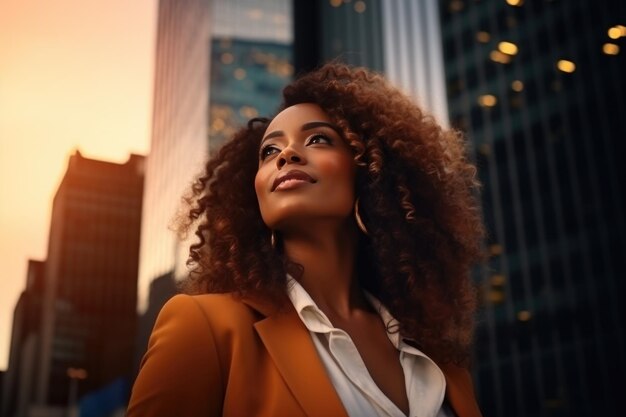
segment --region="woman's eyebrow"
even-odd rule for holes
[[[301,131],[305,131],[313,129],[320,127],[325,127],[333,129],[335,132],[341,136],[341,132],[338,127],[330,123],[322,121],[313,121],[302,124]],[[266,135],[262,140],[260,144],[261,145],[267,140],[272,138],[284,136],[284,132],[280,130],[274,131]]]
[[[301,130],[302,131],[304,131],[312,129],[319,127],[327,127],[333,129],[337,134],[341,135],[340,129],[336,126],[330,123],[322,121],[311,121],[313,122],[308,122],[302,125]]]
[[[268,134],[264,137],[260,143],[261,146],[266,140],[276,137],[284,136],[284,132],[279,130],[280,131],[274,131]]]

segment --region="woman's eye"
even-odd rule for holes
[[[332,140],[328,137],[324,135],[318,135],[320,134],[312,136],[308,141],[308,144],[331,144]]]
[[[273,154],[281,151],[278,148],[273,145],[268,145],[264,147],[263,147],[260,153],[260,156],[261,160],[264,160],[269,156]]]

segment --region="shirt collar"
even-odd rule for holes
[[[309,331],[317,333],[330,333],[334,328],[331,322],[325,314],[316,304],[300,283],[288,274],[287,277],[287,294],[300,318]]]
[[[307,329],[312,332],[317,333],[329,333],[336,329],[323,311],[319,308],[311,297],[301,284],[287,273],[287,293],[297,313]],[[400,323],[391,314],[388,310],[375,296],[368,292],[364,291],[365,296],[373,307],[378,313],[386,327],[388,337],[396,349],[416,355],[425,357],[429,359],[422,351],[404,341],[399,332]]]
[[[318,333],[326,333],[332,331],[334,327],[331,322],[325,314],[316,304],[308,293],[299,282],[289,275],[287,275],[287,285],[288,295],[298,314],[305,325],[309,330]],[[400,344],[399,323],[390,313],[382,303],[374,296],[368,292],[364,291],[365,296],[377,312],[385,324],[388,335],[394,346],[398,349]]]

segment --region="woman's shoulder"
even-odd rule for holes
[[[213,293],[211,294],[202,294],[198,295],[178,294],[169,299],[162,308],[162,311],[173,310],[180,312],[201,312],[209,314],[217,313],[218,314],[223,314],[227,313],[232,314],[242,313],[246,314],[250,309],[244,300],[232,293]]]
[[[205,329],[211,329],[210,333],[219,339],[228,339],[234,335],[242,336],[252,333],[255,324],[273,313],[273,307],[269,302],[248,298],[243,298],[231,293],[209,294],[196,295],[178,294],[168,300],[160,311],[155,328],[168,329],[182,336],[186,335],[192,337]]]

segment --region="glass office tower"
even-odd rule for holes
[[[484,303],[474,367],[479,398],[485,416],[560,416],[617,415],[625,361],[623,264],[625,236],[623,180],[626,176],[622,141],[626,134],[624,83],[626,36],[624,2],[491,0],[477,1],[447,0],[440,3],[449,111],[452,124],[468,132],[484,186],[483,207],[489,233],[487,244],[492,257],[480,276]]]
[[[382,73],[392,83],[410,96],[445,126],[448,122],[448,111],[446,99],[440,25],[437,0],[366,0],[312,0],[304,2],[294,1],[294,64],[296,73],[310,70],[326,62],[336,60],[357,66],[363,66]]]
[[[275,109],[280,98],[279,91],[291,77],[291,0],[269,0],[262,2],[250,0],[160,0],[158,16],[152,134],[151,149],[147,159],[146,179],[143,210],[138,297],[138,309],[141,314],[135,359],[136,370],[143,354],[156,317],[162,306],[177,290],[176,284],[187,275],[186,263],[190,241],[182,242],[174,232],[177,216],[184,213],[183,196],[188,190],[196,175],[200,173],[210,152],[218,147],[243,118],[254,114],[267,115]]]

